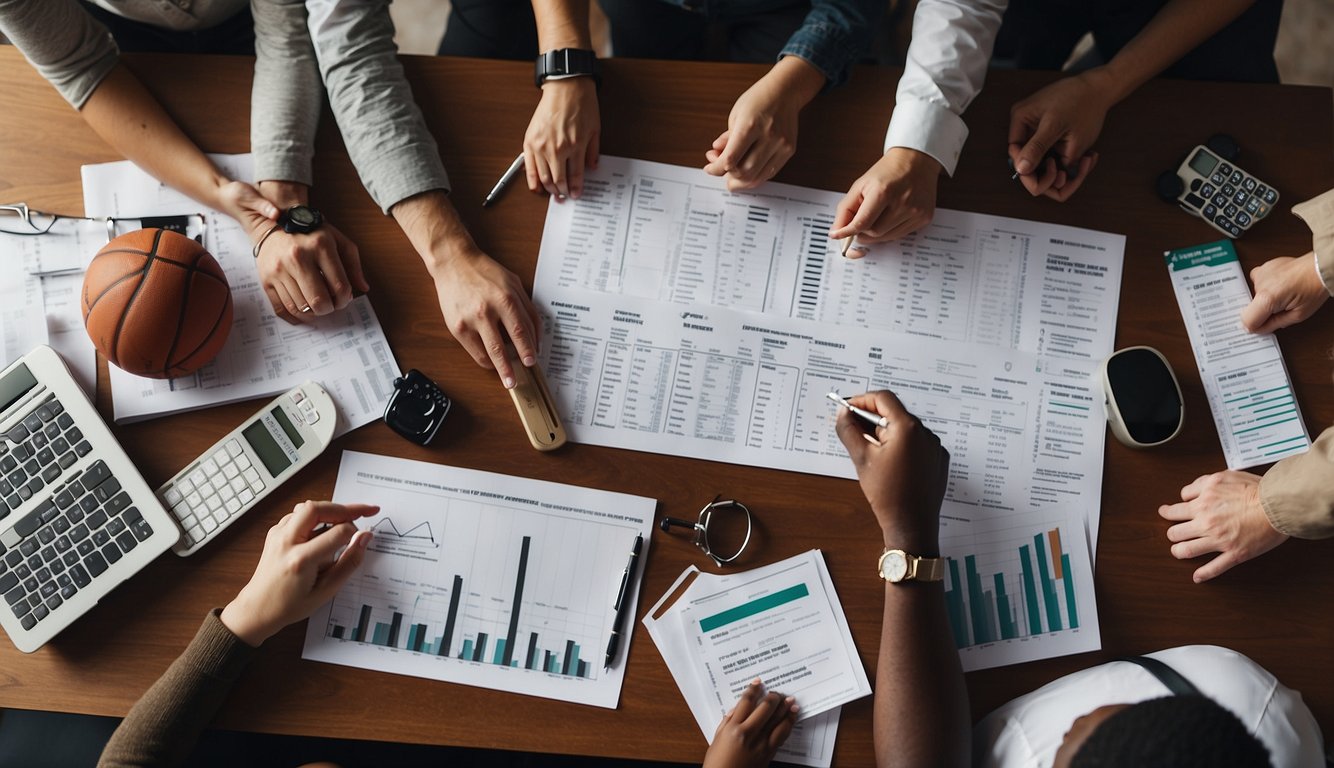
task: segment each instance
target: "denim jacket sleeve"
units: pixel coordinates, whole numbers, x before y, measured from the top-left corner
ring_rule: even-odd
[[[883,0],[814,0],[810,11],[799,29],[790,37],[779,56],[794,55],[810,63],[826,77],[828,88],[840,85],[847,79],[851,67],[870,47],[874,27],[878,22],[886,4]]]

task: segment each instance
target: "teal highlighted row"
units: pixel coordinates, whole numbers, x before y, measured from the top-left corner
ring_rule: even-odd
[[[794,601],[809,595],[809,590],[805,582],[756,599],[700,620],[701,631],[709,632],[730,624]]]

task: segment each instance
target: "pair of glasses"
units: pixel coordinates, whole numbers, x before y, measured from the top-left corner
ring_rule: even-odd
[[[693,543],[698,547],[719,566],[735,561],[743,552],[750,541],[752,529],[751,513],[745,505],[735,500],[721,500],[721,496],[717,496],[700,511],[698,521],[694,522],[677,518],[665,517],[660,523],[661,530],[670,531],[673,526],[693,529]]]
[[[106,223],[108,241],[114,238],[116,219],[108,217],[73,217],[43,212],[32,209],[25,203],[0,205],[0,233],[23,236],[36,236],[48,234],[54,229],[58,221],[67,220],[96,221]]]
[[[207,228],[207,218],[203,213],[194,214],[135,218],[111,217],[81,217],[43,212],[31,208],[25,203],[0,205],[0,234],[33,237],[39,236],[76,238],[81,234],[92,238],[103,225],[107,243],[115,238],[118,223],[131,228],[158,228],[174,231],[203,243]],[[28,274],[40,277],[51,277],[84,272],[81,266],[60,269],[38,270],[29,269]],[[89,223],[100,225],[87,233],[80,225]]]

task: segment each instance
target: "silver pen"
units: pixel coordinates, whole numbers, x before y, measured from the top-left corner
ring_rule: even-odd
[[[836,391],[832,391],[826,394],[830,400],[842,406],[847,408],[853,413],[873,425],[879,427],[887,427],[889,423],[888,418],[853,405],[844,398]]]
[[[524,167],[524,154],[520,153],[495,185],[486,196],[483,203],[483,207],[488,207],[493,204]]]

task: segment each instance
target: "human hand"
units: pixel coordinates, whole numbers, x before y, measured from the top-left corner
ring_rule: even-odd
[[[851,404],[888,418],[888,425],[866,432],[869,425],[846,408],[840,408],[836,425],[838,434],[853,461],[862,489],[882,529],[886,544],[920,553],[938,551],[939,514],[948,478],[949,453],[940,443],[939,438],[910,413],[892,392],[882,390],[848,398]]]
[[[1194,583],[1202,583],[1223,573],[1232,567],[1269,551],[1287,540],[1288,536],[1275,530],[1268,520],[1259,497],[1260,476],[1249,473],[1229,470],[1199,477],[1181,490],[1182,503],[1160,506],[1159,515],[1175,524],[1167,530],[1167,537],[1172,543],[1171,554],[1178,559],[1190,559],[1213,552],[1221,553],[1193,572]]]
[[[287,625],[308,617],[319,606],[329,601],[361,564],[366,547],[373,534],[369,531],[358,531],[351,521],[378,513],[380,507],[360,504],[343,505],[325,501],[306,501],[298,505],[269,530],[260,560],[250,581],[222,611],[220,618],[230,631],[247,644],[256,647]],[[328,523],[332,526],[322,531],[317,526]]]
[[[557,80],[547,80],[542,87],[542,96],[525,135],[523,147],[527,182],[532,192],[545,191],[559,199],[567,197],[578,198],[582,194],[584,168],[596,168],[599,156],[600,122],[596,83],[591,77],[573,77]]]
[[[824,85],[824,76],[810,64],[795,56],[786,56],[739,97],[729,114],[727,130],[720,134],[706,153],[707,163],[702,170],[711,175],[725,177],[730,191],[754,188],[773,177],[795,153],[800,111]]]
[[[345,307],[352,299],[352,288],[364,292],[370,289],[362,270],[357,246],[326,220],[317,230],[307,234],[288,234],[280,229],[268,235],[259,251],[257,265],[260,281],[276,314],[289,323],[307,322]],[[265,234],[266,228],[253,236],[256,242]]]
[[[1241,311],[1241,322],[1252,333],[1268,333],[1303,321],[1316,312],[1330,296],[1315,267],[1315,253],[1311,252],[1301,257],[1277,257],[1253,269],[1250,274],[1255,290],[1254,299]]]
[[[236,181],[225,181],[217,189],[217,209],[237,220],[248,233],[266,222],[271,224],[277,220],[280,214],[279,208],[256,188],[247,183]]]
[[[442,261],[433,271],[439,305],[448,329],[479,365],[496,371],[507,389],[515,387],[515,376],[505,348],[510,341],[524,366],[535,365],[541,329],[540,317],[517,276],[473,246],[466,253],[456,254]]]
[[[883,242],[898,239],[928,225],[934,214],[939,174],[943,169],[939,162],[927,154],[903,147],[893,147],[853,184],[837,207],[835,220],[829,235],[831,239],[857,238],[849,252],[849,258],[860,258],[868,250],[857,245]]]
[[[1043,195],[1058,201],[1064,201],[1074,194],[1097,164],[1098,153],[1089,151],[1099,135],[1107,113],[1113,102],[1111,89],[1096,69],[1052,83],[1012,107],[1009,132],[1009,155],[1024,187],[1034,196]]]
[[[792,697],[784,697],[774,691],[762,695],[762,682],[758,678],[746,687],[734,707],[723,717],[703,762],[703,768],[758,768],[769,765],[778,749],[788,738],[796,721],[799,708]]]

